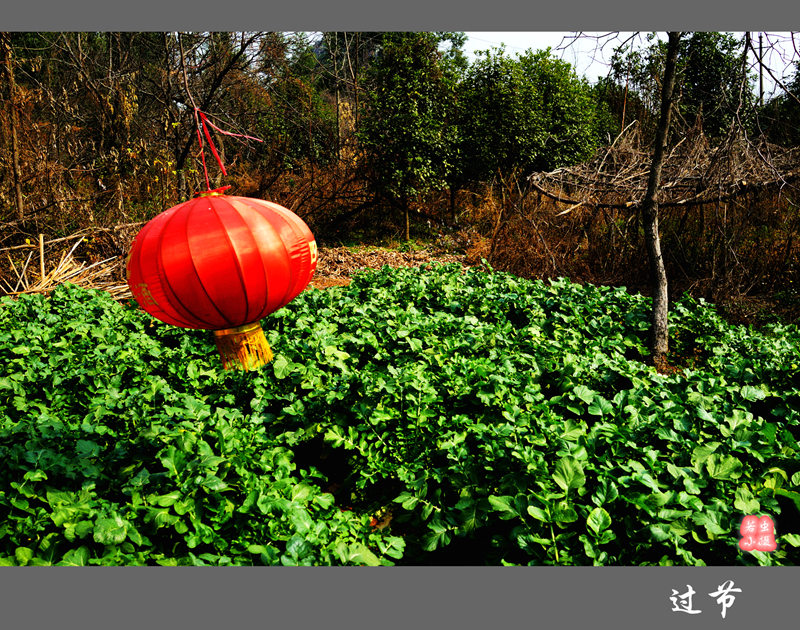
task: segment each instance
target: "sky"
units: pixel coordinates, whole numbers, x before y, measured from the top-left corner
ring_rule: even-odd
[[[466,32],[468,39],[464,47],[465,52],[472,60],[475,51],[498,47],[503,43],[507,53],[511,55],[524,52],[529,48],[536,50],[552,47],[554,55],[572,64],[578,73],[593,82],[600,76],[606,75],[608,71],[608,62],[613,52],[613,48],[621,43],[631,33],[620,33],[621,37],[607,38],[605,47],[598,47],[598,40],[586,38],[575,38],[575,32],[523,32],[519,31],[489,32]],[[589,35],[598,35],[596,32]]]
[[[575,38],[576,32],[556,32],[552,31],[536,32],[508,31],[498,32],[465,32],[468,38],[464,48],[470,59],[474,58],[475,51],[498,47],[503,43],[507,53],[513,56],[528,49],[539,50],[550,46],[554,55],[572,64],[580,76],[584,76],[592,83],[608,73],[610,60],[614,49],[630,37],[633,32],[605,33],[585,33],[586,37]],[[795,73],[790,63],[800,57],[800,36],[796,35],[794,43],[789,32],[771,32],[763,36],[764,59],[779,79],[788,79]],[[766,73],[764,79],[764,96],[767,100],[778,88]],[[643,33],[636,41],[646,46],[647,42]],[[753,32],[753,42],[757,47],[758,33]],[[734,37],[742,36],[743,32],[733,32]],[[753,56],[751,63],[757,61]]]

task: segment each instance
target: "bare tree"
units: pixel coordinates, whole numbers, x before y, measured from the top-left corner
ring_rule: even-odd
[[[668,280],[661,247],[659,228],[659,206],[658,199],[661,186],[661,176],[666,157],[666,150],[675,98],[674,89],[676,81],[676,70],[681,36],[681,32],[669,32],[666,57],[660,83],[661,87],[660,112],[651,155],[646,191],[638,206],[644,234],[645,245],[650,269],[652,300],[650,338],[649,342],[652,362],[657,368],[664,368],[669,347],[668,326]],[[597,41],[596,52],[606,44],[619,37],[620,33],[606,33],[593,38]],[[623,46],[638,37],[639,33],[634,33],[625,39]],[[579,33],[572,37],[573,43],[579,38],[592,37]],[[561,44],[561,49],[572,44]]]
[[[661,105],[646,193],[641,206],[641,213],[645,236],[645,240],[651,274],[651,282],[653,297],[650,338],[651,359],[656,366],[662,365],[668,351],[668,282],[661,248],[658,224],[658,197],[672,110],[678,49],[681,32],[670,32],[667,47],[667,53],[662,84]]]

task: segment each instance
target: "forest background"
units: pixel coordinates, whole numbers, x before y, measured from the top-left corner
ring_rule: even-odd
[[[272,200],[293,210],[307,222],[322,246],[374,243],[404,249],[437,248],[526,277],[560,277],[648,292],[649,274],[639,210],[657,125],[666,45],[653,35],[639,48],[622,41],[613,52],[608,75],[591,84],[549,49],[513,55],[495,48],[467,58],[460,32],[184,33],[140,32],[16,32],[2,34],[3,80],[0,90],[0,250],[0,291],[12,292],[21,268],[44,242],[55,249],[77,233],[85,237],[73,254],[91,263],[125,255],[133,234],[149,218],[209,187],[231,186],[227,193]],[[800,78],[794,45],[794,75],[779,81],[778,95],[765,100],[759,91],[758,42],[748,33],[691,32],[681,37],[674,109],[660,196],[662,246],[673,297],[685,291],[718,303],[732,320],[759,323],[781,318],[796,322],[800,314],[798,243],[797,147],[800,143]],[[196,112],[203,111],[217,128],[207,128],[228,175],[199,148]],[[259,139],[225,136],[218,129]]]

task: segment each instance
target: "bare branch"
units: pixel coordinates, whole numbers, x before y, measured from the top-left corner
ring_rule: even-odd
[[[770,65],[764,63],[762,56],[758,53],[754,47],[752,38],[748,38],[748,44],[749,48],[757,59],[757,65],[767,72],[770,77],[781,89],[789,97],[799,104],[800,104],[800,98],[789,89],[775,74],[770,66]],[[794,34],[792,34],[792,41],[795,52],[797,52],[797,47],[795,44]],[[775,45],[768,40],[769,47],[774,49]]]

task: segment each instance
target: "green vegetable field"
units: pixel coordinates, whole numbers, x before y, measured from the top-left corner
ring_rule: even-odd
[[[800,330],[776,324],[758,330],[727,325],[711,305],[684,297],[673,306],[670,318],[674,373],[661,375],[645,363],[650,301],[619,288],[523,280],[510,275],[447,264],[358,273],[350,286],[307,291],[262,322],[276,359],[257,373],[223,371],[210,332],[169,327],[101,292],[61,284],[52,294],[0,300],[0,565],[433,565],[796,565],[800,557]],[[739,550],[739,527],[744,515],[771,516],[779,548],[773,552]]]

